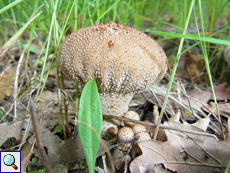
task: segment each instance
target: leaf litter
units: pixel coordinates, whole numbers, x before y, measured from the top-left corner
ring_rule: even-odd
[[[214,171],[222,172],[224,171],[229,159],[230,155],[230,142],[229,138],[225,141],[220,141],[216,139],[210,137],[197,135],[195,134],[183,133],[175,131],[168,130],[164,130],[167,137],[167,141],[163,142],[159,141],[145,141],[138,144],[142,152],[143,153],[131,162],[130,167],[130,172],[139,172],[144,167],[146,172],[150,171],[154,169],[155,165],[162,164],[164,168],[172,171],[191,173],[198,172],[196,173],[211,172],[216,172]],[[189,124],[184,124],[173,122],[165,122],[164,125],[168,125],[178,127],[184,129],[189,129],[195,131],[203,131]]]

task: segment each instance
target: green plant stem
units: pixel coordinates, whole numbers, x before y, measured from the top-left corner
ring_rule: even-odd
[[[42,81],[46,65],[47,60],[48,58],[50,46],[51,38],[52,34],[52,30],[54,22],[56,19],[56,11],[58,3],[58,1],[55,1],[55,4],[52,6],[54,6],[53,11],[51,22],[50,27],[48,38],[48,42],[46,47],[45,58],[43,65],[41,74],[40,79],[40,81]],[[39,100],[41,96],[42,95],[40,95]]]
[[[100,136],[94,128],[88,124],[83,121],[79,120],[77,120],[77,123],[79,123],[87,127],[88,129],[89,127],[91,131],[92,129],[92,131],[100,141],[101,144],[104,148],[107,153],[110,160],[111,160],[111,164],[112,172],[115,172],[115,167],[113,162],[113,158],[111,154],[110,150],[106,144],[101,138]],[[116,145],[115,147],[117,147]]]
[[[17,0],[13,2],[1,9],[0,10],[0,14],[1,14],[6,11],[12,8],[18,4],[24,1],[25,0]]]
[[[221,122],[220,112],[219,111],[216,97],[214,89],[214,86],[212,81],[211,70],[210,70],[208,57],[206,49],[206,44],[205,42],[201,42],[202,53],[203,53],[205,65],[208,75],[210,83],[210,84],[212,91],[213,97],[217,112],[218,118],[220,121]],[[199,5],[200,15],[202,30],[202,34],[204,35],[203,19],[202,8],[201,4],[201,0],[199,0]],[[222,136],[225,141],[224,129],[223,128],[222,122],[220,125],[222,133]]]
[[[166,105],[169,95],[174,78],[181,55],[182,47],[184,42],[184,38],[181,38],[180,44],[178,49],[177,56],[173,69],[170,80],[168,86],[168,87],[164,101],[160,114],[159,119],[157,124],[155,133],[153,139],[154,140],[156,140],[158,134],[159,128],[161,122],[162,116],[163,118],[163,113],[165,109]],[[187,18],[186,17],[186,22],[184,26],[183,33],[184,36],[186,33],[189,22],[191,15],[192,11],[195,1],[196,0],[192,0],[192,2],[191,2]],[[185,4],[187,4],[187,0],[184,0]],[[186,11],[185,12],[186,14]]]

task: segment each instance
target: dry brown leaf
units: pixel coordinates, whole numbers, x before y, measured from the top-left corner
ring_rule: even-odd
[[[15,137],[16,139],[17,140],[21,140],[21,128],[16,126],[8,125],[1,124],[0,127],[0,147],[8,138]]]
[[[217,101],[218,100],[226,100],[228,99],[229,101],[230,97],[230,88],[226,88],[224,84],[219,84],[221,85],[214,86],[214,89]],[[210,98],[213,99],[213,96]],[[211,90],[210,91],[211,93]]]
[[[204,72],[203,74],[204,64],[203,58],[200,54],[193,52],[191,52],[186,54],[185,67],[188,72],[190,77],[193,82],[198,83],[202,82],[206,80],[205,77]]]
[[[178,132],[174,131],[166,130],[165,131],[167,138],[167,142],[153,141],[146,141],[139,143],[139,145],[142,151],[142,155],[136,158],[130,165],[130,171],[133,173],[142,172],[139,170],[145,168],[145,171],[151,171],[153,165],[159,164],[163,164],[164,167],[172,171],[176,171],[179,173],[183,172],[190,173],[206,173],[220,171],[218,172],[223,172],[227,164],[230,157],[230,145],[229,141],[219,141],[213,138],[209,137],[192,134]],[[168,122],[167,125],[172,126],[176,126],[179,128],[196,131],[203,131],[191,125],[182,124],[178,123],[172,123]]]
[[[59,172],[63,173],[68,172],[68,168],[75,162],[80,161],[85,159],[84,153],[81,145],[78,133],[74,133],[71,138],[70,138],[66,140],[61,140],[57,135],[53,135],[49,130],[44,128],[43,131],[42,136],[42,140],[43,144],[46,149],[46,153],[50,164],[52,168],[53,172]],[[105,149],[101,145],[99,149],[97,157],[98,157],[105,153]],[[39,151],[39,150],[36,146],[34,149],[35,155],[39,156],[41,158]],[[108,146],[106,147],[110,147],[108,143],[105,140],[104,143]]]
[[[192,91],[188,92],[189,100],[192,108],[200,109],[200,108],[204,106],[202,105],[208,106],[208,102],[210,99],[212,94],[209,90],[205,91],[198,88],[194,88]],[[182,103],[183,103],[188,106],[189,106],[188,101],[188,100],[184,95],[181,99]]]
[[[203,90],[202,90],[198,88],[194,88],[193,90],[188,93],[189,98],[191,105],[192,108],[198,109],[202,108],[205,112],[209,111],[204,107],[206,107],[215,114],[217,114],[215,104],[212,102],[209,102],[212,99],[213,99],[213,97],[211,89]],[[214,86],[214,88],[217,100],[221,100],[230,99],[230,88],[225,88],[224,84],[220,84],[222,85]],[[229,107],[225,104],[219,104],[218,107],[221,115],[223,115],[227,117],[229,117],[230,113]],[[188,106],[188,101],[186,97],[184,95],[181,99],[182,103],[183,103]],[[208,101],[209,103],[208,105]]]
[[[52,168],[54,172],[67,172],[70,163],[71,163],[78,160],[84,159],[84,155],[78,135],[75,135],[71,138],[65,141],[63,141],[57,136],[52,134],[49,130],[45,129],[43,129],[42,140],[44,147],[46,148],[47,154],[48,159]],[[41,159],[40,154],[38,149],[34,149],[35,154],[39,156]]]
[[[11,66],[7,68],[0,76],[0,98],[4,99],[6,95],[7,96],[10,96],[12,93],[14,83],[16,68],[13,66]]]
[[[57,99],[58,97],[57,98],[57,94],[56,92],[52,92],[49,90],[44,90],[43,92],[40,100],[41,108],[44,108],[48,106],[52,107]]]
[[[230,105],[228,106],[226,105],[230,103],[223,104],[225,103],[222,104],[218,104],[218,108],[221,115],[227,117],[227,118],[230,117]],[[217,115],[217,113],[216,106],[214,102],[210,102],[210,104],[209,102],[210,106],[208,106],[205,108],[206,107],[202,107],[202,109],[206,112],[210,113],[210,111],[216,115]],[[208,108],[208,110],[206,109],[207,108]]]
[[[191,98],[195,98],[196,100],[191,102],[197,102],[196,99],[205,105],[207,105],[207,102],[211,99],[213,99],[213,95],[211,89],[209,88],[206,90],[202,90],[198,88],[194,88],[192,91],[188,92],[188,94]],[[230,88],[226,88],[224,84],[221,84],[217,86],[214,86],[214,89],[217,101],[218,100],[225,100],[230,99]],[[185,101],[186,103],[186,98],[183,98],[183,102]],[[203,106],[199,103],[196,103],[201,107]]]

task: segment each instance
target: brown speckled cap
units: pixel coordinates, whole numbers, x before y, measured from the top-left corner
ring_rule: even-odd
[[[96,80],[98,87],[100,93],[128,93],[137,91],[145,88],[148,84],[158,82],[163,76],[167,69],[167,58],[161,47],[153,39],[142,32],[134,28],[110,22],[106,24],[96,24],[93,26],[80,29],[68,36],[61,46],[58,55],[58,63],[60,68],[64,73],[68,77],[83,86],[92,78]]]
[[[153,39],[137,29],[127,26],[111,22],[106,24],[96,24],[93,26],[80,29],[68,36],[59,49],[57,61],[60,68],[66,76],[75,81],[83,87],[89,79],[93,78],[96,80],[100,96],[102,111],[103,114],[107,114],[121,116],[128,110],[129,103],[135,92],[145,88],[149,84],[158,82],[166,72],[167,68],[167,58],[161,47]],[[119,124],[118,120],[110,123],[113,124]],[[107,133],[102,131],[102,135]],[[107,125],[105,129],[109,129]]]

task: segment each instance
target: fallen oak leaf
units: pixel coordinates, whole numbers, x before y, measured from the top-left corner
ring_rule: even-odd
[[[130,172],[140,172],[141,168],[143,172],[143,166],[147,169],[144,171],[149,171],[153,169],[151,166],[159,164],[163,164],[164,168],[173,171],[190,173],[197,172],[203,172],[201,173],[212,172],[217,170],[223,172],[228,162],[230,155],[230,148],[229,137],[227,141],[219,141],[213,138],[193,134],[185,133],[169,130],[165,130],[167,141],[163,142],[157,141],[145,141],[138,144],[142,152],[142,154],[131,162],[130,167]],[[183,129],[187,129],[199,131],[203,131],[191,125],[187,124],[183,124],[171,122],[166,122],[164,125],[176,126]]]

